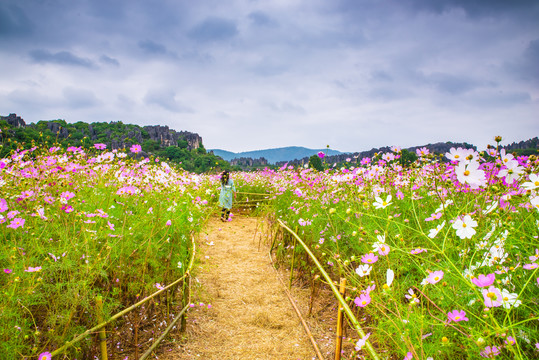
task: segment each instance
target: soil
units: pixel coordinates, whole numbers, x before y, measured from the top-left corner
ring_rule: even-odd
[[[196,305],[188,312],[186,332],[173,334],[176,338],[169,341],[157,358],[169,360],[214,359],[226,360],[245,359],[280,359],[299,359],[303,360],[316,359],[315,351],[277,276],[281,276],[272,267],[268,252],[268,247],[260,233],[255,234],[257,227],[257,218],[240,215],[233,217],[233,221],[223,223],[216,218],[209,221],[206,232],[200,236],[198,251],[199,267],[192,281],[192,302]],[[319,345],[324,356],[329,355],[333,348],[333,339],[326,332],[329,326],[321,326],[312,319],[306,319],[316,337],[323,340]],[[292,291],[304,316],[308,307],[309,289],[296,288]]]

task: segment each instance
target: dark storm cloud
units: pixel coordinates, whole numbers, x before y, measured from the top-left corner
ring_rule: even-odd
[[[25,35],[30,33],[33,27],[33,25],[26,15],[24,11],[18,6],[14,5],[4,5],[0,4],[0,38],[4,37],[8,37],[16,36]]]
[[[188,33],[189,37],[197,41],[206,42],[221,41],[233,38],[239,33],[235,21],[217,17],[208,17],[203,21],[194,26]]]
[[[539,39],[534,39],[536,40],[531,41],[528,46],[524,53],[524,56],[522,70],[525,76],[533,82],[537,86],[539,86]]]
[[[40,49],[36,49],[29,52],[30,59],[34,62],[43,64],[47,63],[51,63],[61,65],[79,66],[89,68],[94,68],[94,63],[90,60],[85,58],[79,57],[67,51],[64,51],[53,53],[47,50]]]

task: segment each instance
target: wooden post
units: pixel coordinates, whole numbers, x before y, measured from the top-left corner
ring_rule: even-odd
[[[337,332],[336,343],[335,360],[340,360],[341,358],[342,343],[343,333],[343,305],[339,302],[338,310],[337,323]],[[340,289],[339,291],[344,299],[346,287],[346,279],[341,277],[340,284]]]
[[[101,349],[102,360],[108,360],[107,348],[106,343],[106,328],[104,327],[99,330],[100,347]],[[103,309],[103,305],[102,298],[101,296],[97,296],[96,301],[96,315],[98,323],[102,323],[103,321],[103,315],[102,317]]]
[[[189,298],[189,289],[190,275],[188,275],[186,279],[184,279],[182,286],[182,308],[186,307],[188,306]],[[181,331],[182,332],[186,330],[186,325],[187,325],[185,312],[183,312],[181,316],[180,332]]]
[[[292,255],[292,259],[290,273],[289,285],[289,289],[291,289],[293,279],[294,265],[295,260],[296,244],[296,240],[294,237],[294,241],[292,250],[293,254]]]

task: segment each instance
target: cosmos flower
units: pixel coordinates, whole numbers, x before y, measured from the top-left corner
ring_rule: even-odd
[[[369,253],[362,256],[361,261],[364,263],[368,264],[375,263],[378,259],[378,257],[372,253]]]
[[[356,306],[360,307],[364,307],[368,305],[371,302],[371,298],[369,294],[363,293],[360,296],[355,298],[354,302]]]
[[[411,254],[419,254],[423,252],[427,252],[427,250],[426,249],[418,248],[417,249],[411,250]]]
[[[25,219],[19,218],[14,218],[7,227],[9,228],[16,229],[20,227],[24,227],[25,221]]]
[[[429,230],[429,232],[428,237],[432,239],[443,229],[446,223],[445,220],[434,229]]]
[[[426,277],[427,282],[431,284],[435,284],[439,282],[443,277],[444,276],[444,272],[440,270],[439,271],[435,271],[429,274],[427,278]]]
[[[485,306],[490,307],[498,307],[502,305],[503,300],[501,291],[497,288],[493,286],[491,286],[487,289],[483,289],[482,294],[483,294]]]
[[[372,270],[372,266],[367,264],[363,264],[365,265],[359,265],[358,268],[356,268],[355,272],[361,277],[368,276]]]
[[[500,354],[500,350],[495,346],[489,347],[491,346],[488,346],[479,354],[483,357],[488,358],[492,358]]]
[[[38,360],[51,360],[52,358],[51,353],[49,352],[43,352],[38,355]]]
[[[493,284],[495,280],[495,273],[485,275],[481,274],[477,277],[472,278],[472,283],[479,287],[487,287]]]
[[[514,293],[511,293],[505,289],[502,289],[502,307],[506,309],[510,309],[512,307],[517,307],[522,303],[518,298],[518,294]]]
[[[486,178],[485,172],[479,169],[479,162],[474,161],[467,164],[464,162],[460,162],[455,168],[455,174],[457,175],[457,179],[460,184],[468,184],[472,189],[476,189],[485,184]]]
[[[100,143],[96,143],[98,144],[94,144],[95,149],[102,150],[106,149],[106,144]]]
[[[530,174],[529,177],[529,182],[525,182],[519,186],[527,190],[533,190],[537,188],[539,188],[539,175],[537,174]]]
[[[463,239],[470,239],[476,232],[474,228],[478,225],[476,221],[472,219],[470,215],[465,215],[463,219],[459,218],[456,219],[452,226],[456,231],[456,235]]]
[[[131,152],[136,154],[142,151],[141,145],[135,144],[131,146],[130,150]]]
[[[469,320],[466,316],[466,315],[465,311],[461,310],[454,310],[448,313],[448,319],[451,321],[457,322],[464,321],[469,321]]]
[[[375,201],[373,204],[373,206],[377,209],[385,208],[393,203],[391,203],[392,196],[390,195],[388,195],[385,201],[383,200],[378,196],[375,197]]]

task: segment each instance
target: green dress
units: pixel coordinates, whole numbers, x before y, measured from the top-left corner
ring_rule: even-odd
[[[222,183],[220,192],[219,203],[220,206],[229,210],[232,208],[233,194],[236,190],[232,179],[229,179],[227,184],[223,185]]]

